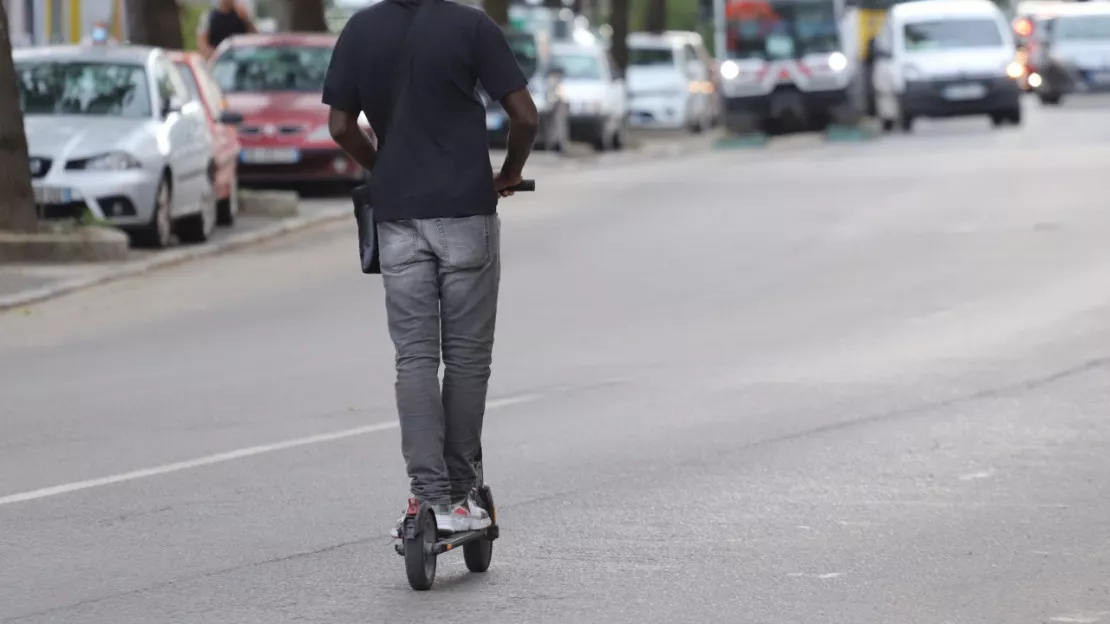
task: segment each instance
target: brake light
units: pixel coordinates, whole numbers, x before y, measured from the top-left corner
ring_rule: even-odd
[[[1028,37],[1032,35],[1034,28],[1032,20],[1025,18],[1017,18],[1013,24],[1013,28],[1016,34],[1022,37]]]

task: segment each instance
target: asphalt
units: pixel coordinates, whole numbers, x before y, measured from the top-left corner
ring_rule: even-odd
[[[490,407],[485,427],[486,469],[504,526],[489,574],[468,575],[458,555],[445,555],[434,591],[412,593],[386,536],[407,495],[392,404],[391,357],[379,279],[358,274],[351,223],[341,222],[0,315],[0,622],[131,623],[679,622],[909,624],[1110,622],[1110,246],[1108,102],[1046,110],[1031,103],[1024,128],[992,130],[985,120],[922,123],[914,135],[788,150],[739,150],[539,174],[540,192],[503,203],[504,273]]]

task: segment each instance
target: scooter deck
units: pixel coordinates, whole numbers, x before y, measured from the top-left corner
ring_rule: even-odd
[[[437,556],[445,552],[450,551],[465,545],[465,544],[485,538],[491,541],[499,538],[499,529],[497,525],[493,525],[481,530],[461,532],[447,535],[433,543],[430,547],[430,554]],[[395,550],[400,555],[404,556],[404,541],[398,540],[395,544]]]

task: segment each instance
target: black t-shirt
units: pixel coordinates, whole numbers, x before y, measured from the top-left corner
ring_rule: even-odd
[[[484,107],[477,91],[478,82],[495,101],[528,86],[501,29],[481,10],[443,0],[385,0],[352,15],[337,41],[323,89],[323,103],[349,113],[364,112],[377,138],[380,152],[370,182],[376,220],[451,218],[495,213],[498,197],[494,189]],[[416,38],[407,92],[401,98],[402,111],[387,134],[385,126],[390,114],[395,68],[407,27],[420,2],[430,2],[414,32]]]

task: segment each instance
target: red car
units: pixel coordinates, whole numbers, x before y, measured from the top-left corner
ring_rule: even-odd
[[[242,117],[228,109],[223,92],[211,74],[203,57],[197,53],[176,51],[168,54],[179,70],[193,97],[201,103],[206,112],[213,141],[215,161],[215,187],[218,199],[218,224],[233,225],[238,213],[238,163],[240,156],[240,143],[236,125],[242,121]]]
[[[240,158],[240,180],[249,183],[361,182],[365,173],[331,138],[327,125],[328,108],[321,101],[321,91],[337,36],[333,34],[278,33],[236,36],[227,40],[216,50],[211,64],[213,74],[226,94],[230,109],[242,115],[245,120],[238,129],[243,148]]]

